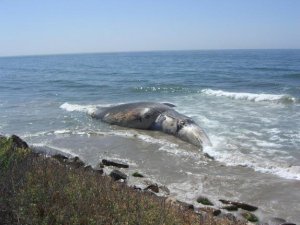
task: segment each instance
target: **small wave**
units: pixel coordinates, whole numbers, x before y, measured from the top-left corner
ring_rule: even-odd
[[[212,96],[221,97],[227,97],[236,100],[244,100],[256,102],[266,102],[285,103],[296,103],[296,98],[293,97],[288,95],[282,94],[283,95],[267,94],[261,94],[249,93],[229,92],[224,91],[220,90],[204,89],[201,92],[201,93]]]
[[[190,89],[185,87],[177,86],[147,86],[145,87],[134,87],[133,90],[135,92],[150,92],[167,93],[192,93],[194,92]]]
[[[97,110],[97,106],[95,105],[83,105],[75,104],[71,104],[67,102],[65,103],[63,103],[60,107],[60,108],[65,110],[69,112],[75,112],[73,111],[84,112],[90,114],[91,114]]]
[[[211,146],[213,147],[207,146],[204,148],[204,152],[209,154],[209,155],[214,157],[217,161],[221,162],[228,166],[241,166],[251,168],[255,171],[268,174],[272,174],[286,179],[291,179],[300,180],[300,166],[296,165],[289,165],[288,163],[279,161],[276,162],[272,160],[264,160],[262,161],[260,156],[245,154],[239,151],[238,150],[239,146],[229,144],[225,138],[216,137],[215,135],[210,137],[215,146]],[[223,148],[225,142],[230,151],[228,151]],[[283,152],[277,151],[277,154]],[[274,150],[271,151],[274,153]]]

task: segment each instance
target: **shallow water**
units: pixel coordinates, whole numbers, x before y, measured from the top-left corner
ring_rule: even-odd
[[[4,134],[18,134],[35,147],[60,151],[81,156],[87,162],[95,166],[102,158],[117,159],[128,162],[131,166],[130,171],[137,170],[145,174],[150,179],[168,187],[172,195],[194,204],[197,196],[202,193],[208,196],[218,205],[218,198],[241,200],[260,206],[261,217],[277,216],[285,218],[293,222],[300,222],[300,191],[300,50],[237,50],[235,51],[205,51],[93,54],[0,58],[0,132]],[[202,153],[195,147],[176,138],[159,132],[141,131],[110,126],[90,118],[89,114],[99,107],[134,101],[149,101],[170,102],[176,105],[176,110],[191,117],[205,129],[214,146],[204,148]],[[204,157],[205,152],[217,159],[212,161]],[[136,182],[132,177],[130,182]]]

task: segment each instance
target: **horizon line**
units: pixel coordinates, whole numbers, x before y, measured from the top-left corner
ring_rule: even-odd
[[[73,55],[94,54],[114,54],[135,53],[140,53],[161,52],[177,52],[198,51],[235,51],[247,50],[245,51],[254,50],[300,50],[300,48],[225,48],[215,49],[211,48],[213,49],[185,49],[157,50],[137,50],[129,51],[131,50],[117,51],[109,51],[89,52],[80,52],[52,53],[33,54],[7,55],[0,55],[0,58],[21,57],[29,57],[48,56],[54,56]]]

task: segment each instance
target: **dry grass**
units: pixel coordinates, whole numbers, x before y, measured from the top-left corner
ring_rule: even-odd
[[[35,224],[39,225],[70,224],[76,224],[80,225],[91,224],[111,224],[115,225],[122,224],[145,225],[150,224],[161,225],[190,224],[216,225],[243,224],[225,219],[216,219],[210,215],[202,216],[181,207],[172,205],[166,202],[164,198],[160,198],[149,193],[141,192],[132,189],[124,184],[115,182],[109,177],[100,174],[94,171],[86,171],[83,167],[77,168],[71,166],[60,162],[55,159],[32,153],[29,149],[20,148],[12,143],[11,139],[1,138],[0,143],[0,224]]]

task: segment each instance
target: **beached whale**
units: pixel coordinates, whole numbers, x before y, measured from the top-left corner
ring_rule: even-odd
[[[171,134],[185,141],[194,145],[202,148],[203,144],[211,145],[210,141],[204,130],[199,127],[191,118],[179,113],[174,110],[174,105],[167,103],[143,102],[137,102],[135,103],[131,103],[118,105],[101,109],[95,112],[90,115],[94,118],[99,119],[107,123],[124,127],[128,127],[132,128],[148,130],[156,130]]]

